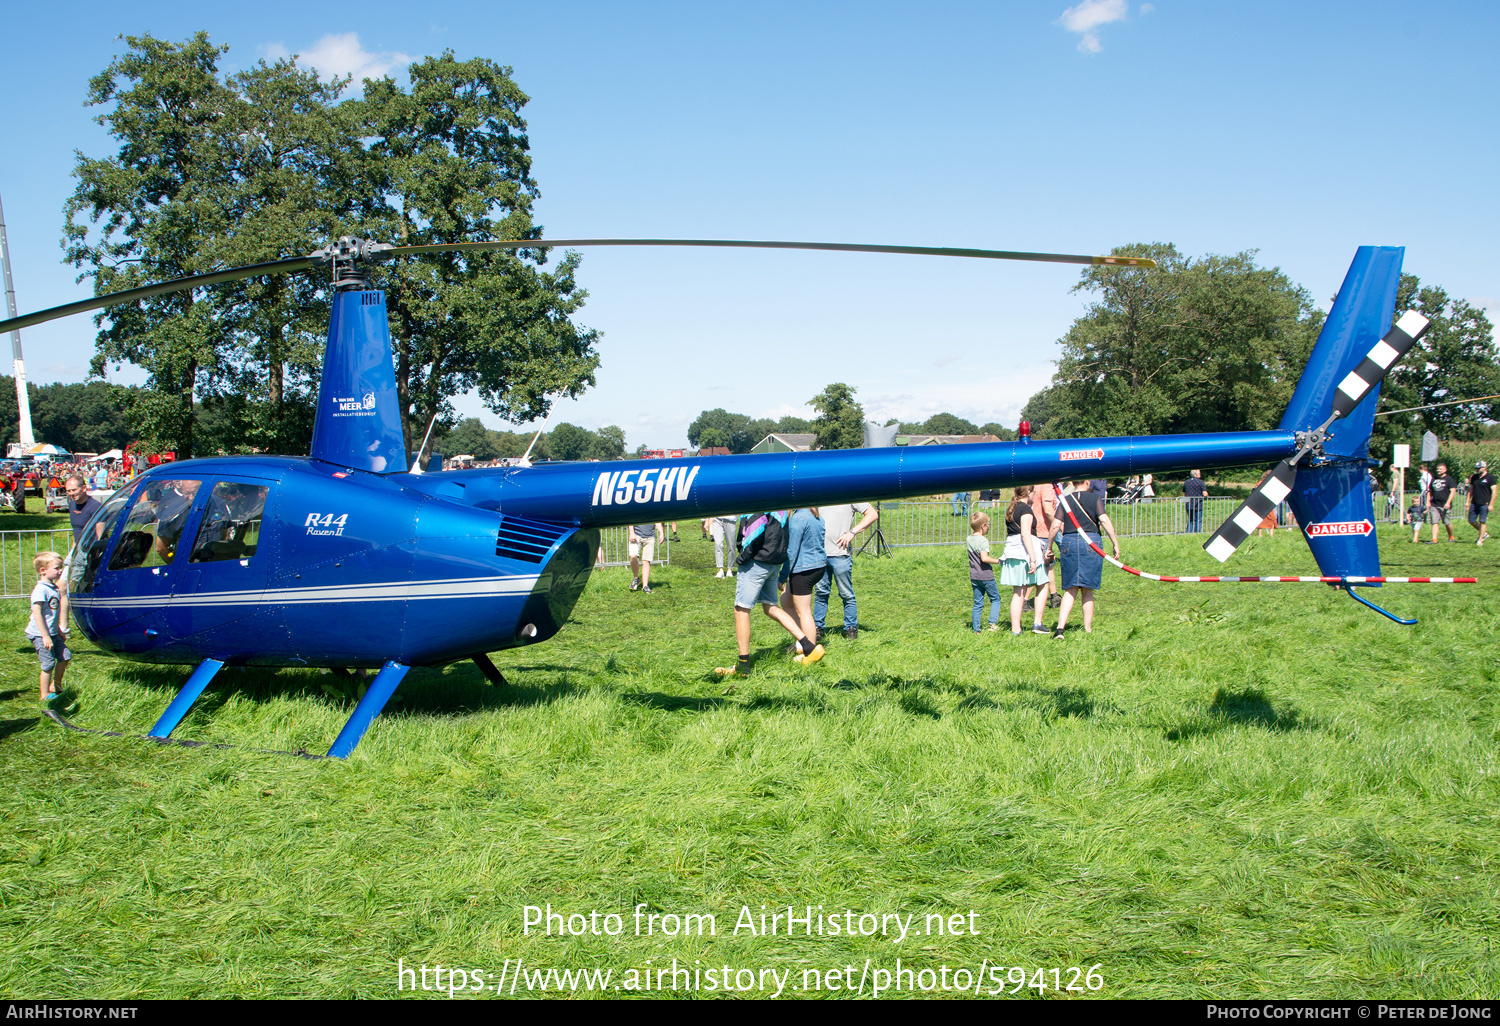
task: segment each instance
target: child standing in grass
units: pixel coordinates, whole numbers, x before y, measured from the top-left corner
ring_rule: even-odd
[[[967,540],[971,584],[973,593],[972,628],[975,633],[980,633],[984,599],[987,594],[990,600],[990,630],[998,630],[999,614],[999,594],[992,566],[1001,561],[989,553],[990,544],[987,536],[990,528],[990,517],[985,513],[977,512],[970,516],[972,533]]]
[[[56,551],[45,551],[37,554],[33,562],[39,578],[31,596],[31,614],[25,633],[36,649],[40,659],[39,696],[43,704],[57,698],[71,655],[65,644],[68,631],[66,611],[57,583],[62,573],[64,559]]]

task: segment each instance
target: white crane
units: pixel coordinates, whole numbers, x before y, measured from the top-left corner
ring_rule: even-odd
[[[29,399],[19,330],[12,330],[11,335],[13,354],[13,371],[17,395],[19,416],[19,447],[24,451],[35,444],[29,406]],[[8,243],[6,235],[3,206],[0,202],[0,267],[3,271],[4,285],[9,318],[17,317],[17,310]]]

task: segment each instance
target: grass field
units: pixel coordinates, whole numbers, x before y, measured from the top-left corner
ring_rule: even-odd
[[[926,549],[856,562],[862,637],[832,640],[824,662],[804,670],[781,654],[786,638],[756,614],[754,675],[726,687],[710,670],[733,659],[730,582],[713,580],[710,544],[684,536],[649,596],[627,592],[625,570],[596,572],[569,628],[543,647],[495,656],[512,685],[491,687],[471,665],[413,671],[350,761],[308,761],[259,749],[325,751],[353,705],[327,673],[222,673],[175,734],[238,747],[187,749],[67,732],[37,716],[35,658],[22,638],[24,603],[5,605],[12,638],[0,655],[0,760],[9,784],[0,812],[0,992],[19,997],[397,996],[399,964],[465,970],[428,984],[499,987],[532,997],[561,982],[527,975],[550,968],[610,970],[610,995],[672,982],[641,971],[686,967],[675,994],[703,997],[754,978],[745,996],[789,995],[846,996],[861,981],[943,996],[945,983],[1033,997],[1492,997],[1500,988],[1494,941],[1500,922],[1500,701],[1496,701],[1500,547],[1410,545],[1399,528],[1382,528],[1388,573],[1480,575],[1479,587],[1390,587],[1372,598],[1423,623],[1403,629],[1321,586],[1164,586],[1109,572],[1092,636],[972,635],[963,550]],[[120,663],[78,644],[68,715],[81,726],[143,734],[188,672]],[[742,907],[756,917],[808,905],[859,929],[862,915],[913,914],[909,936],[761,935],[743,930]],[[1211,573],[1197,538],[1125,540],[1126,561],[1156,572]],[[1234,573],[1312,572],[1302,541],[1284,532],[1246,544]],[[598,917],[583,937],[524,931],[527,905]],[[684,914],[715,915],[716,936],[663,935]]]

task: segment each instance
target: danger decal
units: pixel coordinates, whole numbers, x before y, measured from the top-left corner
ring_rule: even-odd
[[[1308,537],[1351,536],[1361,536],[1370,534],[1373,530],[1373,524],[1368,519],[1356,522],[1327,522],[1310,525],[1306,532]]]
[[[1104,450],[1098,448],[1090,449],[1064,450],[1059,453],[1059,460],[1064,461],[1089,460],[1102,459],[1104,455]]]

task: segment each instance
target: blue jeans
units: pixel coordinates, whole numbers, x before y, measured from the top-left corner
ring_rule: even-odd
[[[952,495],[952,507],[953,515],[962,515],[967,516],[969,505],[969,492],[959,492]]]
[[[1000,611],[1000,597],[997,582],[993,579],[986,581],[976,581],[971,579],[974,599],[972,621],[973,631],[980,632],[984,599],[988,594],[991,608],[990,623],[992,627],[998,624]]]
[[[1201,499],[1196,504],[1190,501],[1187,504],[1186,512],[1187,518],[1187,533],[1201,533],[1203,510]]]
[[[813,612],[815,623],[819,631],[824,629],[832,586],[835,582],[843,605],[845,630],[857,629],[857,603],[852,584],[852,556],[828,556],[828,567],[816,586]]]

